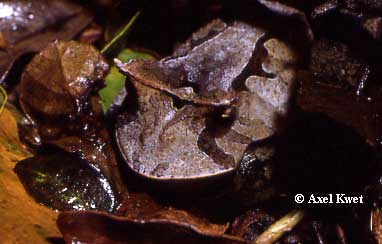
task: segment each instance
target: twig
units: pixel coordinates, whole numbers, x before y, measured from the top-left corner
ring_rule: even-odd
[[[279,220],[277,221],[269,227],[256,239],[255,244],[271,244],[273,243],[281,237],[284,233],[288,232],[296,225],[301,221],[304,216],[304,211],[302,210],[293,210]]]

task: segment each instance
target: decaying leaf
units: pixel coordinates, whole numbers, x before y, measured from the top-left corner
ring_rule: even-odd
[[[309,22],[304,12],[300,11],[300,10],[286,4],[282,3],[282,1],[276,0],[259,0],[257,1],[266,7],[270,10],[276,13],[281,15],[295,17],[299,19],[304,26],[306,33],[307,37],[312,41],[314,39],[314,35],[309,23]]]
[[[51,42],[55,40],[68,40],[72,38],[91,22],[91,16],[81,7],[63,0],[38,0],[32,1],[18,0],[16,1],[1,1],[0,6],[2,15],[0,21],[0,31],[6,44],[5,48],[0,50],[0,82],[4,80],[8,71],[13,64],[21,55],[32,52],[37,52],[43,49]]]
[[[187,225],[192,226],[202,232],[214,234],[224,234],[229,227],[229,223],[217,224],[212,222],[208,219],[203,218],[194,215],[189,212],[159,203],[156,199],[145,193],[129,192],[129,197],[123,202],[118,210],[118,215],[128,217],[126,218],[137,220],[149,221],[154,219],[166,221],[183,225]]]
[[[120,61],[116,60],[117,67],[124,73],[129,75],[146,85],[165,91],[178,97],[183,100],[190,101],[198,104],[211,105],[228,105],[234,100],[235,96],[233,92],[233,84],[247,66],[252,57],[257,41],[264,35],[264,31],[258,28],[253,28],[245,23],[237,22],[228,27],[220,28],[219,32],[205,40],[201,37],[196,38],[204,41],[198,45],[189,46],[190,50],[181,52],[185,56],[165,58],[159,61],[133,61],[123,64]],[[208,36],[210,32],[214,32],[216,23],[210,25],[198,31],[196,35]],[[213,29],[206,32],[206,28]],[[224,23],[218,23],[224,26]]]
[[[372,210],[371,215],[371,230],[377,243],[377,244],[381,244],[382,242],[382,214],[380,209],[376,208]]]
[[[38,133],[38,129],[34,123],[16,106],[11,103],[12,102],[7,102],[5,106],[12,114],[12,115],[15,119],[17,123],[20,139],[23,143],[27,145],[30,149],[35,149],[40,146],[41,146],[41,139],[39,134]]]
[[[317,112],[321,112],[326,114],[335,120],[345,124],[353,128],[361,135],[371,143],[374,144],[377,139],[381,138],[380,123],[378,116],[381,110],[379,108],[378,104],[372,100],[368,102],[367,98],[359,97],[353,92],[348,91],[346,88],[335,86],[314,80],[314,78],[303,79],[299,90],[297,100],[298,104],[304,111]]]
[[[94,126],[94,124],[88,124],[90,133],[80,134],[63,137],[47,142],[46,145],[56,147],[75,155],[85,161],[94,168],[100,171],[99,174],[102,174],[106,179],[102,180],[110,184],[110,193],[113,197],[115,202],[114,207],[118,205],[127,194],[127,189],[119,171],[119,167],[114,150],[111,144],[112,143],[107,130],[101,126]]]
[[[15,170],[28,193],[35,198],[36,201],[56,210],[83,210],[92,209],[102,211],[112,212],[119,206],[114,192],[108,180],[96,166],[82,159],[77,155],[58,150],[52,150],[48,153],[41,153],[34,157],[23,160],[16,165]]]
[[[382,135],[379,115],[382,109],[379,97],[379,90],[376,83],[373,79],[371,66],[362,58],[355,54],[351,48],[343,43],[324,39],[314,42],[312,52],[310,63],[309,70],[300,72],[300,84],[297,96],[297,103],[304,111],[315,112],[323,112],[333,119],[353,128],[373,145]]]
[[[347,28],[349,24],[360,27],[365,31],[373,38],[380,41],[381,36],[382,20],[381,15],[382,9],[382,5],[380,1],[356,0],[336,1],[332,0],[328,0],[323,2],[316,2],[318,3],[313,9],[311,15],[314,20],[321,18],[325,16],[335,15],[337,21],[342,19],[338,16],[346,17],[348,19],[353,20],[341,27]]]
[[[0,230],[0,243],[13,243],[17,244],[32,243],[37,243],[46,244],[50,243],[46,238],[53,237],[61,237],[55,224],[57,213],[35,202],[27,193],[16,175],[13,171],[16,162],[30,156],[21,143],[18,137],[16,121],[8,110],[5,109],[0,115],[0,205],[0,214],[2,222]]]
[[[89,93],[95,89],[97,82],[103,79],[108,71],[108,65],[99,52],[94,47],[73,41],[56,41],[50,45],[40,53],[36,55],[28,65],[23,73],[19,89],[19,100],[22,108],[27,115],[29,115],[39,128],[39,132],[42,137],[48,138],[57,135],[61,131],[60,124],[75,124],[74,121],[79,119],[80,115],[85,113],[88,105]]]
[[[7,94],[5,90],[0,86],[0,115],[7,101]]]
[[[248,211],[234,220],[231,228],[230,233],[236,236],[242,237],[244,239],[248,241],[254,242],[260,235],[263,232],[273,223],[275,222],[275,217],[271,215],[265,211],[258,209],[256,210]]]
[[[108,65],[102,56],[94,47],[73,41],[58,41],[53,43],[32,59],[23,74],[19,91],[19,100],[22,108],[32,119],[38,128],[43,145],[53,145],[87,162],[91,166],[100,171],[101,176],[106,178],[115,199],[112,208],[116,206],[126,192],[126,188],[122,181],[107,129],[103,123],[101,106],[99,97],[93,94],[96,90],[98,82],[102,82],[108,71]],[[45,184],[52,187],[56,184],[54,180]],[[53,171],[59,171],[59,168],[44,168]],[[81,177],[75,174],[72,178]]]
[[[356,90],[359,96],[368,80],[370,73],[370,67],[365,61],[352,54],[350,47],[340,42],[336,42],[323,39],[314,42],[313,44],[311,57],[310,70],[316,78],[323,82],[324,82],[338,86],[342,86],[346,88],[350,87],[352,90]]]
[[[275,166],[275,142],[271,137],[270,139],[258,141],[250,145],[245,152],[237,168],[234,179],[235,188],[237,196],[242,204],[248,206],[254,205],[256,203],[263,202],[270,199],[276,195],[274,170]]]
[[[166,244],[173,243],[199,243],[222,244],[244,244],[248,242],[236,237],[223,234],[218,231],[211,231],[214,227],[208,224],[204,224],[198,221],[188,221],[180,220],[183,218],[188,219],[187,214],[180,212],[174,215],[172,212],[158,214],[158,216],[153,216],[147,219],[142,220],[125,217],[119,217],[97,212],[85,211],[87,212],[67,212],[61,213],[57,222],[60,230],[63,234],[66,242],[70,243],[73,241],[78,241],[86,243],[103,244],[130,243],[128,244],[137,243],[143,244],[154,243]]]

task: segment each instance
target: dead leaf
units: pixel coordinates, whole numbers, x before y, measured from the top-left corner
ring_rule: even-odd
[[[0,213],[2,224],[0,231],[0,243],[13,243],[17,244],[34,243],[51,243],[45,238],[52,237],[59,237],[61,236],[55,224],[57,213],[37,203],[27,194],[17,176],[13,171],[16,162],[30,156],[30,155],[19,141],[16,122],[9,111],[6,108],[0,115],[0,206]]]
[[[24,54],[39,51],[46,47],[49,43],[55,40],[69,40],[77,34],[90,23],[91,19],[90,15],[81,7],[63,0],[36,0],[32,1],[20,0],[14,1],[4,1],[0,3],[0,7],[4,14],[0,20],[0,30],[7,44],[5,49],[0,51],[0,83],[5,79],[9,70],[17,59]]]
[[[143,244],[156,243],[160,244],[181,243],[189,244],[193,243],[208,244],[246,244],[247,242],[239,238],[214,231],[206,231],[205,228],[209,226],[194,221],[188,222],[178,222],[179,216],[187,217],[187,214],[179,212],[175,215],[166,217],[165,215],[158,217],[154,217],[142,220],[123,217],[119,217],[97,212],[85,211],[87,212],[67,212],[61,213],[57,222],[66,242],[71,243],[76,240],[84,243],[103,244],[121,244],[125,243],[131,244],[135,243]]]
[[[22,75],[19,90],[19,102],[24,112],[37,124],[42,140],[49,139],[58,135],[65,129],[62,128],[74,127],[79,124],[79,120],[92,117],[90,114],[83,116],[88,110],[90,101],[89,93],[97,88],[97,82],[100,82],[107,74],[109,66],[98,50],[89,45],[73,41],[57,41],[48,46],[43,51],[36,55],[26,67]]]

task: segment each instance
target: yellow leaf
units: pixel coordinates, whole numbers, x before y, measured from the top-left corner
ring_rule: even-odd
[[[47,238],[61,236],[56,226],[57,213],[37,203],[27,194],[17,176],[13,170],[16,162],[23,159],[32,156],[22,144],[19,139],[16,121],[10,112],[5,108],[0,115],[0,217],[1,221],[0,236],[0,243],[5,244],[14,244],[37,243],[42,244],[49,243]]]

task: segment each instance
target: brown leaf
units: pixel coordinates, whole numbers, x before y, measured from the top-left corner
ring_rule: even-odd
[[[121,178],[115,155],[108,132],[103,122],[102,112],[99,97],[91,94],[98,88],[98,82],[102,82],[108,71],[109,66],[98,50],[89,45],[73,41],[56,41],[34,57],[24,71],[19,89],[19,99],[22,109],[35,123],[41,136],[43,146],[52,145],[81,158],[101,171],[110,184],[117,203],[126,195],[126,188]]]
[[[378,84],[372,74],[371,66],[348,46],[341,42],[322,39],[313,43],[312,53],[310,63],[309,70],[299,72],[299,77],[300,83],[297,95],[297,103],[304,111],[325,113],[331,118],[353,128],[371,144],[375,144],[378,139],[382,137],[379,115],[382,111],[380,99]]]
[[[16,162],[30,156],[18,139],[17,128],[16,122],[9,111],[6,108],[0,115],[0,190],[0,213],[2,224],[0,231],[0,243],[17,243],[21,244],[28,243],[51,243],[45,238],[52,237],[56,237],[60,236],[59,232],[55,225],[57,213],[37,203],[27,194],[17,176],[13,171]]]
[[[349,87],[353,90],[357,90],[361,92],[358,88],[364,86],[368,80],[370,71],[370,68],[365,61],[353,54],[348,46],[340,42],[331,41],[323,39],[314,42],[313,44],[311,57],[310,70],[314,75],[318,79],[324,82],[338,86]],[[360,84],[362,82],[365,84]]]
[[[107,73],[109,66],[100,53],[94,47],[73,41],[56,41],[50,45],[40,53],[36,55],[28,65],[23,73],[19,89],[19,100],[22,108],[37,124],[40,133],[43,139],[56,136],[62,129],[63,124],[68,127],[71,123],[73,127],[79,122],[73,122],[79,119],[80,115],[85,113],[89,102],[89,93],[95,88],[96,82],[102,80]]]
[[[262,210],[254,210],[252,211],[248,211],[244,214],[240,216],[233,221],[230,233],[236,236],[242,237],[244,239],[252,242],[256,240],[263,231],[271,225],[271,224],[275,222],[275,217]]]
[[[130,243],[158,243],[162,244],[173,243],[200,243],[223,244],[245,244],[247,242],[239,238],[223,234],[213,225],[204,223],[191,217],[187,213],[180,211],[173,211],[160,213],[147,219],[133,219],[125,217],[120,217],[94,212],[86,211],[88,212],[67,212],[61,213],[57,222],[60,230],[63,234],[65,240],[69,243],[75,240],[87,243],[101,244]]]
[[[8,71],[16,60],[24,54],[32,52],[37,52],[43,49],[51,42],[55,40],[68,40],[72,38],[88,25],[91,19],[88,13],[81,7],[63,0],[38,0],[32,1],[19,0],[15,1],[7,1],[0,3],[0,7],[4,15],[0,20],[0,31],[3,35],[6,46],[4,50],[0,50],[0,84],[6,77]]]
[[[68,152],[76,155],[82,159],[86,160],[90,164],[99,169],[106,178],[111,186],[111,189],[116,201],[116,205],[126,197],[128,193],[124,182],[119,171],[119,167],[114,150],[111,145],[112,143],[106,128],[99,127],[95,127],[96,133],[89,135],[82,135],[62,137],[58,139],[47,142],[46,145],[53,145]]]
[[[145,193],[139,193],[133,192],[129,194],[129,198],[123,202],[121,207],[118,212],[121,216],[125,216],[129,219],[146,221],[159,220],[168,221],[169,223],[173,223],[181,225],[189,226],[195,229],[200,232],[212,234],[220,235],[225,233],[228,227],[229,223],[221,224],[215,224],[211,223],[208,219],[201,218],[194,215],[186,211],[163,205],[159,203],[147,194]]]
[[[372,210],[371,215],[371,229],[373,233],[374,237],[378,244],[382,244],[382,217],[381,210],[377,208],[376,208]]]
[[[344,87],[332,85],[318,81],[309,74],[305,74],[306,78],[302,79],[297,98],[297,103],[304,111],[325,113],[331,118],[353,128],[362,136],[372,144],[374,144],[376,140],[382,136],[379,124],[381,123],[378,118],[380,111],[382,111],[377,101],[370,100],[369,102],[367,98],[358,96]]]
[[[313,41],[314,37],[314,35],[309,23],[309,22],[304,12],[301,11],[293,7],[283,3],[278,0],[258,0],[258,2],[266,7],[270,10],[281,15],[289,16],[298,18],[304,26],[306,33],[306,34],[310,41]]]

